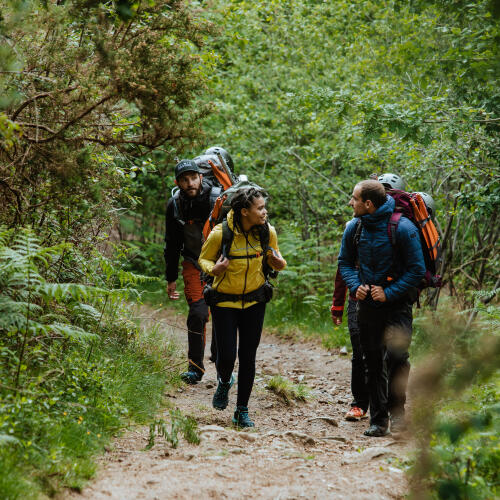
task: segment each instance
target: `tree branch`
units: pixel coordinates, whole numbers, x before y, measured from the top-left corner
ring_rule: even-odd
[[[68,122],[50,137],[39,139],[27,137],[26,139],[30,142],[43,143],[52,141],[60,135],[67,129],[72,125],[76,123],[89,114],[95,109],[113,97],[113,94],[112,94],[102,98],[102,99],[78,115]]]
[[[24,109],[30,104],[35,101],[42,98],[49,97],[54,94],[59,93],[68,93],[78,88],[80,86],[75,86],[64,89],[61,89],[49,92],[40,93],[23,102],[19,107],[14,113],[11,118],[12,121],[15,121],[17,117],[22,111]]]

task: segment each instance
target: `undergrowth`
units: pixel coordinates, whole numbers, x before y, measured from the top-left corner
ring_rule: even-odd
[[[197,421],[192,417],[182,415],[179,409],[170,410],[170,430],[169,432],[167,422],[163,419],[158,419],[150,424],[148,445],[146,447],[147,450],[151,449],[155,444],[157,437],[163,437],[173,448],[177,448],[179,441],[178,433],[181,433],[188,443],[195,444],[200,444],[200,438],[197,432]]]
[[[139,295],[134,286],[149,279],[121,270],[99,254],[83,256],[68,244],[44,248],[30,229],[17,231],[0,229],[0,497],[11,500],[36,498],[42,494],[52,496],[64,486],[78,490],[95,472],[94,456],[102,452],[106,443],[129,422],[150,423],[162,401],[165,384],[178,384],[179,377],[174,365],[178,355],[176,346],[166,340],[158,329],[143,333],[130,319],[127,304]]]
[[[475,299],[478,304],[471,310],[458,314],[450,301],[444,301],[437,312],[425,311],[417,322],[415,352],[419,355],[418,369],[414,372],[412,388],[413,425],[418,443],[418,454],[411,470],[412,498],[421,500],[432,498],[441,500],[498,498],[500,482],[500,369],[500,338],[498,334],[500,311],[498,305],[486,305],[480,300],[484,293],[478,292]],[[475,321],[467,321],[475,316]]]
[[[298,401],[305,402],[310,396],[310,390],[305,384],[296,384],[281,375],[276,375],[269,379],[266,385],[266,389],[270,390],[283,399],[283,400],[288,406],[294,401]]]

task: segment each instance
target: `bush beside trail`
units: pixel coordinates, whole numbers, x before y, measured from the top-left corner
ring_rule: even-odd
[[[20,231],[0,230],[0,471],[0,497],[11,499],[37,498],[40,493],[51,496],[62,487],[79,489],[96,471],[95,457],[118,432],[132,422],[146,422],[152,420],[162,401],[166,383],[171,386],[179,382],[175,365],[178,360],[178,347],[155,330],[143,331],[131,320],[126,308],[128,301],[138,294],[133,287],[142,277],[120,271],[98,253],[82,263],[80,254],[68,245],[49,247],[41,245],[30,229]],[[74,262],[80,262],[75,274]]]

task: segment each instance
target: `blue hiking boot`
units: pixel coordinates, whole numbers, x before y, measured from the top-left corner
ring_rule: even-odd
[[[200,373],[190,370],[181,374],[181,379],[186,383],[192,385],[197,384],[202,379],[202,375]]]
[[[235,380],[232,374],[230,381],[225,383],[219,379],[217,388],[215,393],[213,397],[212,404],[213,407],[219,410],[223,410],[227,407],[228,403],[228,394],[230,389],[234,383]]]
[[[244,406],[237,406],[233,416],[232,423],[238,427],[245,428],[254,427],[254,423],[249,417],[248,412],[248,408]]]

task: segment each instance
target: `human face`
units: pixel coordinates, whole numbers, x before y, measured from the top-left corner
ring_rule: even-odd
[[[245,231],[256,225],[262,225],[266,223],[267,217],[267,210],[265,205],[266,203],[264,197],[258,197],[254,199],[252,205],[248,208],[243,208],[241,211],[242,221]]]
[[[183,174],[177,179],[177,183],[180,189],[185,193],[187,197],[192,198],[196,197],[200,191],[201,188],[202,176],[196,172],[190,172],[188,171]]]
[[[370,208],[369,206],[372,202],[368,199],[365,203],[361,197],[361,187],[355,185],[349,204],[353,209],[355,217],[360,217],[370,212]]]

